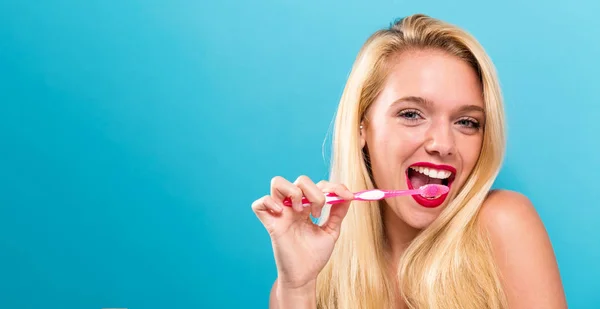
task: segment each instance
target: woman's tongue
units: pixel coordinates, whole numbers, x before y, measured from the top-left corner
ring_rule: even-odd
[[[409,172],[409,179],[414,189],[417,189],[424,185],[429,184],[442,184],[442,179],[432,178],[428,176],[418,172],[412,170],[410,171]]]

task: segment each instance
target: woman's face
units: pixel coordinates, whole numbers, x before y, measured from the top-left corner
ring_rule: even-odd
[[[448,201],[448,196],[453,196],[464,183],[476,164],[482,145],[485,116],[481,85],[475,72],[469,64],[454,56],[435,50],[423,50],[402,53],[393,59],[393,66],[382,91],[365,116],[361,133],[363,144],[369,152],[374,180],[379,189],[412,189],[430,183],[446,184],[451,188],[449,193],[434,199],[430,199],[419,196],[390,198],[386,202],[390,210],[410,227],[421,229],[427,227],[439,214]]]

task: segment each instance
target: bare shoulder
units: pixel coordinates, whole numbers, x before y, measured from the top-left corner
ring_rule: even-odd
[[[488,233],[494,252],[495,259],[501,274],[508,300],[511,308],[567,308],[566,302],[557,263],[550,239],[542,221],[530,199],[521,193],[505,190],[497,190],[489,194],[482,207],[479,217],[481,225]]]
[[[504,190],[493,190],[488,196],[483,204],[480,215],[480,220],[485,228],[491,233],[495,234],[501,232],[517,231],[514,229],[527,229],[528,231],[537,233],[539,237],[544,237],[546,232],[535,208],[529,198],[522,194],[514,191]],[[503,235],[496,235],[501,237]]]

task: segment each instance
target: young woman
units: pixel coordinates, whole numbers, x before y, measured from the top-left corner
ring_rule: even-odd
[[[271,236],[278,276],[271,291],[270,308],[323,308],[327,309],[378,308],[478,309],[489,308],[567,308],[556,260],[547,233],[534,208],[526,197],[516,192],[490,189],[502,165],[505,145],[503,101],[494,66],[479,43],[468,33],[450,24],[420,14],[403,18],[388,29],[378,31],[371,36],[360,51],[346,85],[336,117],[330,180],[316,183],[304,175],[292,182],[280,177],[273,177],[270,194],[255,201],[252,208]],[[352,201],[334,205],[324,204],[324,192],[334,192],[349,201],[353,192],[368,189],[401,189],[416,188],[428,183],[444,184],[450,188],[449,193],[433,199],[416,196],[390,198],[379,202]],[[310,207],[303,207],[300,202],[303,195],[311,201]],[[319,225],[312,224],[309,214],[320,218]],[[282,205],[285,198],[292,198],[292,207]]]

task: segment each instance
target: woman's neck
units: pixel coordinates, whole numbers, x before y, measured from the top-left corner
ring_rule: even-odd
[[[393,265],[397,265],[401,257],[407,248],[414,239],[422,230],[411,227],[402,220],[402,219],[397,216],[389,206],[385,205],[383,208],[383,217],[384,231],[387,242],[387,253],[390,259],[390,261]]]

